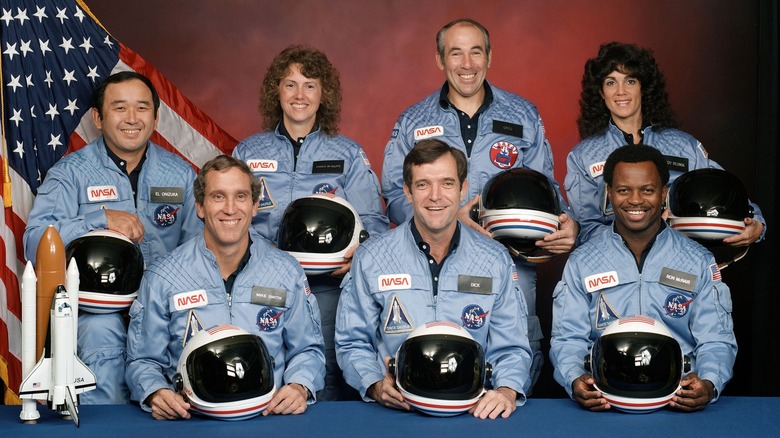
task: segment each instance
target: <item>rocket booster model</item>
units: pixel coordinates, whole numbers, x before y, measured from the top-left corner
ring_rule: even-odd
[[[37,251],[38,277],[29,261],[25,269],[22,284],[22,308],[28,310],[22,317],[22,357],[24,378],[18,395],[24,401],[20,419],[31,422],[39,418],[33,399],[49,401],[50,407],[65,416],[69,416],[79,425],[78,412],[76,408],[77,394],[96,388],[96,376],[76,355],[79,275],[76,263],[72,259],[65,272],[65,251],[59,235],[53,226],[49,226],[41,239]],[[50,326],[50,347],[45,346],[47,326]],[[33,340],[40,341],[42,353],[36,353]],[[37,302],[37,312],[29,311],[30,302]],[[41,358],[32,368],[35,357]],[[43,312],[41,306],[48,306]]]

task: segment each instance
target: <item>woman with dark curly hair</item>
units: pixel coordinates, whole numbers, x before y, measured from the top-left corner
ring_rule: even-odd
[[[266,73],[261,86],[259,108],[262,115],[264,131],[246,138],[236,146],[232,156],[247,162],[261,183],[262,191],[259,200],[259,210],[253,221],[253,228],[266,239],[275,242],[284,211],[293,200],[313,194],[334,194],[347,200],[358,213],[365,228],[372,236],[388,230],[388,221],[383,212],[378,179],[371,169],[367,156],[358,144],[338,133],[341,104],[341,90],[339,74],[324,53],[314,48],[299,45],[286,48],[273,60]],[[350,263],[329,275],[309,276],[309,283],[319,306],[325,343],[326,368],[325,387],[317,396],[319,400],[338,400],[358,398],[357,393],[344,382],[335,357],[334,342],[335,316],[340,290],[341,277],[349,270]],[[345,255],[350,258],[354,248]]]
[[[610,42],[601,46],[597,55],[586,62],[583,75],[579,117],[577,121],[581,140],[568,154],[566,175],[564,185],[572,212],[582,228],[577,241],[584,242],[598,230],[613,222],[614,216],[605,194],[605,183],[602,177],[603,166],[609,154],[616,149],[627,144],[645,144],[657,148],[666,156],[670,172],[670,182],[686,171],[702,168],[722,168],[719,164],[708,158],[708,154],[700,142],[690,135],[677,129],[665,88],[665,81],[651,50],[620,42]],[[746,229],[740,234],[723,239],[728,246],[746,246],[763,237],[765,222],[758,206],[752,203],[755,218],[745,218]]]

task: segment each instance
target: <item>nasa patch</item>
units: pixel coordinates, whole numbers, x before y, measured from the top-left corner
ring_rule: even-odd
[[[601,162],[596,162],[589,165],[588,168],[589,173],[592,178],[595,178],[602,175],[604,169],[605,161],[599,161]]]
[[[505,141],[499,141],[492,145],[489,153],[491,161],[495,166],[501,169],[508,169],[514,166],[519,154],[518,149],[515,145]]]
[[[389,308],[389,311],[384,326],[384,333],[389,334],[396,334],[410,332],[414,329],[412,322],[397,295],[393,295]]]
[[[418,128],[414,129],[414,140],[417,141],[444,135],[444,127],[440,125],[430,126]]]
[[[264,177],[260,177],[260,183],[259,210],[264,210],[274,208],[276,205],[271,195],[266,181]]]
[[[118,193],[116,186],[110,185],[104,186],[91,186],[87,187],[87,197],[89,202],[97,202],[111,200],[119,200]]]
[[[247,164],[252,172],[276,172],[278,168],[278,160],[258,159],[251,159],[246,161]]]
[[[677,318],[681,318],[687,314],[688,306],[693,302],[693,298],[689,298],[683,294],[677,293],[672,293],[667,296],[663,306],[666,312],[666,316]]]
[[[312,194],[335,194],[335,193],[337,189],[330,184],[328,183],[322,183],[317,185],[316,185],[312,191]]]
[[[280,323],[280,318],[283,313],[276,309],[269,307],[264,307],[258,312],[256,320],[256,324],[259,331],[271,332],[275,330],[279,327]]]
[[[208,296],[205,289],[190,291],[179,293],[172,297],[174,309],[178,311],[204,306],[208,304]]]
[[[482,309],[480,305],[472,304],[464,307],[461,317],[462,322],[464,327],[472,330],[476,330],[484,326],[486,318],[489,312]]]
[[[169,204],[165,204],[157,207],[154,212],[153,217],[153,221],[157,227],[163,228],[168,227],[172,225],[176,222],[177,214],[179,207],[175,207]]]
[[[391,133],[391,139],[395,139],[397,138],[399,133],[399,129],[398,128],[394,128]]]

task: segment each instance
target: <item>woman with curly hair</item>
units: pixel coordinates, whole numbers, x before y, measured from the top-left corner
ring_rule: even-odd
[[[665,88],[665,81],[651,50],[625,43],[611,42],[601,46],[597,55],[586,62],[583,75],[579,117],[577,121],[581,140],[569,153],[567,159],[567,173],[564,183],[572,213],[582,228],[577,241],[583,242],[614,219],[612,208],[606,197],[605,183],[602,176],[603,166],[609,154],[616,149],[627,144],[645,144],[657,148],[666,156],[670,172],[670,182],[686,171],[702,168],[722,168],[710,158],[700,142],[690,135],[677,129]],[[763,237],[765,222],[757,205],[751,203],[755,213],[754,218],[745,218],[746,229],[740,234],[723,239],[728,246],[746,246]]]
[[[338,133],[342,95],[339,74],[324,53],[314,48],[299,45],[286,48],[274,58],[261,84],[259,109],[262,115],[264,131],[246,138],[236,146],[232,156],[247,162],[260,181],[262,187],[258,212],[253,221],[253,228],[265,238],[275,243],[284,211],[293,200],[309,195],[330,193],[346,199],[356,210],[370,235],[376,235],[388,229],[388,221],[383,212],[378,179],[371,169],[367,156],[358,144]],[[334,341],[335,317],[340,291],[341,277],[350,269],[348,264],[330,275],[309,276],[309,283],[319,306],[325,343],[326,368],[325,387],[316,397],[320,400],[341,400],[358,398],[358,394],[345,383],[335,358]],[[346,254],[350,258],[354,248]]]

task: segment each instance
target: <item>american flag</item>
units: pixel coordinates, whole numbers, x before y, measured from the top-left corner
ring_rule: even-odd
[[[68,152],[78,150],[100,135],[90,117],[91,91],[101,80],[118,71],[134,70],[152,79],[161,99],[160,120],[152,141],[181,156],[196,168],[220,153],[230,154],[238,141],[220,128],[149,64],[110,35],[81,0],[0,0],[0,69],[2,73],[2,173],[4,214],[0,222],[0,330],[0,358],[8,363],[8,388],[15,391],[21,382],[21,309],[19,282],[24,266],[22,239],[26,221],[36,192],[50,167]]]

